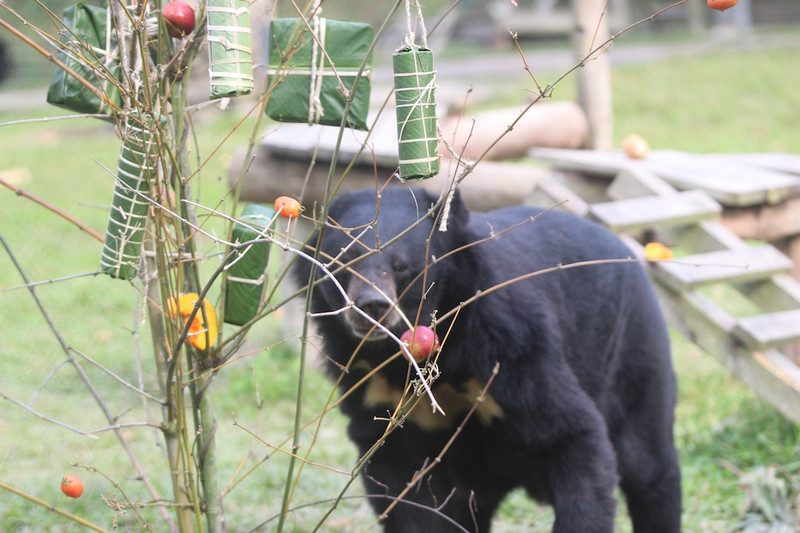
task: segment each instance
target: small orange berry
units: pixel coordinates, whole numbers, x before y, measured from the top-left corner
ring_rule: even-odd
[[[83,482],[75,474],[67,474],[62,480],[60,486],[63,493],[69,497],[74,498],[80,497],[83,492]]]
[[[302,210],[301,204],[295,199],[288,196],[279,196],[274,203],[274,207],[277,213],[282,217],[290,219],[298,217]]]

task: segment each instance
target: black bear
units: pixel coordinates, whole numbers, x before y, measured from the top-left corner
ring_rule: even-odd
[[[339,288],[320,267],[311,305],[329,371],[347,394],[340,407],[349,418],[349,436],[369,459],[363,477],[371,501],[387,532],[489,531],[493,514],[508,491],[522,486],[534,499],[551,504],[555,510],[554,532],[613,532],[616,509],[615,488],[621,486],[636,533],[680,531],[681,499],[680,472],[672,434],[676,389],[667,330],[648,276],[619,238],[592,222],[559,212],[519,206],[486,213],[469,212],[457,193],[450,202],[446,231],[440,231],[441,201],[422,189],[397,186],[381,191],[367,190],[341,194],[331,203],[320,247],[320,259],[338,281]],[[430,387],[445,415],[433,413],[429,402],[408,412],[396,408],[417,396],[406,386],[416,375],[395,340],[414,323],[434,326],[442,346],[435,358],[438,377]],[[309,281],[311,261],[299,260],[293,274],[303,286]],[[396,426],[380,446],[375,446],[388,427]]]

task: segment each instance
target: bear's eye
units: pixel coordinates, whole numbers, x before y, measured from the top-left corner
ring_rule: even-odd
[[[408,272],[409,268],[407,263],[399,259],[395,259],[393,262],[393,268],[396,273],[400,274],[404,274]]]

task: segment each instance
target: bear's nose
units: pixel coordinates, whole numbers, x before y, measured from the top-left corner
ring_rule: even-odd
[[[358,298],[354,303],[358,307],[368,315],[376,320],[379,320],[389,312],[391,306],[389,302],[379,294],[369,294]]]

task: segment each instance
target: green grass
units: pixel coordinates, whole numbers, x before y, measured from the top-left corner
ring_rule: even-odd
[[[710,55],[615,69],[613,80],[617,139],[634,130],[648,138],[654,147],[703,152],[800,151],[800,142],[791,118],[800,107],[795,50]],[[747,470],[758,465],[792,463],[800,450],[799,429],[729,376],[713,358],[679,337],[673,337],[681,390],[676,433],[684,475],[686,531],[724,531],[738,521],[745,499],[733,469]],[[282,442],[292,429],[298,356],[279,340],[294,334],[283,321],[267,321],[251,332],[245,357],[223,369],[213,386],[223,484],[270,453],[270,458],[225,497],[229,528],[237,532],[253,527],[276,513],[283,489],[286,458],[232,424],[234,419],[272,445]],[[3,176],[22,176],[21,186],[74,215],[100,232],[104,231],[120,142],[109,125],[82,120],[0,127]],[[80,500],[68,500],[59,493],[58,482],[76,463],[94,466],[118,482],[135,502],[150,500],[110,432],[92,440],[46,422],[1,399],[0,454],[4,482],[104,526],[109,526],[115,513],[100,497],[120,494],[100,475],[77,469],[86,482],[86,493]],[[27,404],[37,392],[34,410],[86,430],[108,425],[69,365],[58,366],[66,359],[26,289],[10,289],[22,282],[5,251],[0,257],[0,392]],[[153,392],[156,387],[147,327],[141,323],[136,287],[100,275],[39,286],[36,291],[66,343],[102,363],[127,380]],[[101,244],[11,191],[1,189],[0,232],[29,277],[38,281],[97,271]],[[86,362],[80,362],[120,423],[160,418],[157,409]],[[0,523],[15,531],[69,531],[74,524],[5,491],[0,496]],[[347,471],[357,456],[344,435],[344,418],[336,411],[327,416],[311,459]],[[552,514],[533,505],[520,493],[512,494],[496,521],[497,531],[548,531]],[[158,431],[138,427],[126,429],[127,437],[164,497],[171,497]],[[201,201],[212,205],[224,190],[232,151],[247,142],[249,126],[236,132],[202,172]],[[313,466],[306,466],[294,501],[305,504],[332,497],[347,483],[348,475]],[[202,154],[219,143],[240,116],[238,108],[223,114],[212,108],[197,118]],[[362,499],[346,500],[332,518],[335,530],[348,531],[368,525],[373,517]],[[322,409],[332,386],[317,370],[307,372],[305,412],[309,416]],[[290,522],[294,531],[307,531],[326,506],[316,505],[292,514]],[[2,120],[57,114],[53,108],[38,107],[4,116]],[[123,529],[135,526],[132,512],[118,517]],[[524,99],[524,89],[507,89],[502,94]],[[556,96],[570,97],[569,79]],[[311,432],[305,432],[301,453],[310,445]],[[144,514],[160,525],[154,510]]]
[[[653,149],[671,149],[699,153],[713,152],[730,153],[743,153],[759,151],[800,152],[800,136],[791,134],[795,115],[800,106],[800,95],[793,88],[798,76],[796,72],[797,48],[754,52],[727,52],[722,45],[720,53],[699,56],[691,59],[677,58],[661,63],[616,68],[613,73],[613,92],[616,136],[619,141],[630,132],[636,132],[648,139]]]

